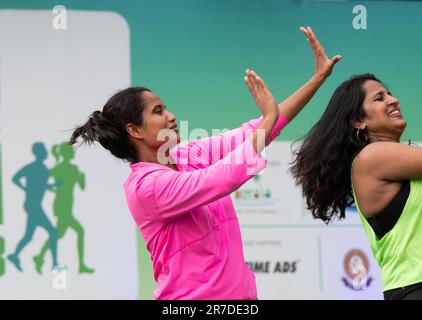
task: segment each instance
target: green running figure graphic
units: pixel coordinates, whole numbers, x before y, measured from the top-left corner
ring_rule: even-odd
[[[79,273],[93,273],[95,270],[86,266],[84,262],[84,232],[83,228],[73,215],[73,195],[76,184],[83,190],[85,189],[85,178],[83,173],[79,171],[78,167],[70,162],[74,157],[74,149],[66,142],[53,146],[52,153],[58,164],[49,171],[50,176],[56,181],[62,181],[62,184],[58,186],[53,190],[56,194],[53,205],[54,215],[58,217],[57,224],[58,239],[61,239],[69,228],[73,229],[77,235],[77,243],[79,263]],[[49,243],[46,242],[38,255],[33,258],[36,266],[36,270],[40,275],[42,272],[42,267],[44,260],[44,256],[49,247]],[[60,157],[62,161],[60,162]]]
[[[46,190],[51,190],[61,184],[58,181],[54,184],[48,184],[48,177],[49,179],[48,169],[43,162],[48,156],[46,148],[42,142],[37,142],[32,145],[32,151],[36,158],[35,161],[25,166],[16,173],[12,179],[13,183],[15,184],[25,192],[25,197],[24,208],[27,213],[27,224],[25,234],[18,244],[14,253],[10,254],[7,258],[19,271],[23,271],[20,263],[19,254],[28,243],[32,240],[34,232],[37,227],[43,227],[48,232],[49,236],[48,243],[51,248],[53,267],[57,265],[57,232],[46,215],[42,207],[42,201]],[[22,178],[25,178],[25,184],[22,183]]]

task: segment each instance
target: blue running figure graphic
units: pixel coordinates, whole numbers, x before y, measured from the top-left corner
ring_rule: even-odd
[[[48,169],[44,163],[48,155],[45,145],[41,142],[37,142],[32,145],[32,151],[36,159],[31,163],[25,166],[16,173],[12,179],[13,183],[15,184],[25,192],[24,210],[27,212],[27,224],[24,236],[17,245],[15,252],[9,255],[8,259],[19,271],[23,271],[20,263],[19,254],[32,239],[34,232],[37,227],[42,227],[48,232],[49,236],[48,240],[51,250],[52,255],[53,267],[57,265],[57,231],[49,220],[42,207],[42,201],[47,190],[51,190],[62,183],[58,181],[53,184],[48,184],[49,174]],[[26,183],[21,183],[24,177]]]

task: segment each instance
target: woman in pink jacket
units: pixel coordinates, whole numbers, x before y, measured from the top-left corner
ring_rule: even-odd
[[[129,88],[119,92],[110,98],[101,111],[95,111],[84,125],[75,130],[70,140],[72,145],[81,137],[83,142],[90,143],[97,141],[117,157],[130,162],[131,172],[124,186],[128,205],[151,255],[157,288],[154,295],[154,299],[258,299],[254,274],[246,265],[243,254],[242,241],[238,220],[229,195],[266,166],[266,161],[260,154],[264,147],[269,144],[309,101],[329,75],[340,56],[328,59],[310,28],[301,28],[311,45],[316,61],[315,73],[309,81],[279,106],[263,81],[252,71],[246,71],[245,82],[262,114],[260,118],[244,123],[240,128],[174,148],[180,140],[175,117],[156,94],[143,87]]]

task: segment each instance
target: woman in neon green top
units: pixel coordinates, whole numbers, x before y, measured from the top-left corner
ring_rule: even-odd
[[[336,89],[322,117],[307,135],[301,147],[296,151],[294,163],[291,169],[294,177],[301,186],[309,208],[315,218],[322,219],[326,224],[336,217],[341,219],[345,217],[345,209],[355,201],[363,226],[368,237],[373,254],[381,268],[384,299],[422,299],[422,179],[422,148],[400,144],[400,138],[406,126],[406,122],[401,115],[400,103],[376,77],[370,74],[356,75],[344,82]]]

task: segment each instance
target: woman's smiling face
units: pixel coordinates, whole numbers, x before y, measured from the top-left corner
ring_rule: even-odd
[[[384,140],[398,140],[406,127],[407,123],[403,118],[400,107],[400,101],[396,98],[379,82],[372,80],[368,80],[362,85],[362,89],[365,93],[365,98],[363,104],[363,108],[366,115],[360,122],[359,128],[366,129],[368,135],[371,141]]]

